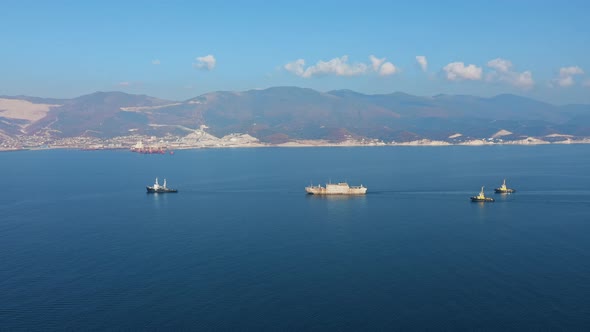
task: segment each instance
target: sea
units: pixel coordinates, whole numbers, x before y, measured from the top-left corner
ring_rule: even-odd
[[[173,155],[145,155],[122,151],[47,150],[0,153],[0,331],[217,330],[246,331],[481,330],[590,330],[590,145],[547,145],[537,146],[354,147],[201,149],[178,151]],[[369,187],[366,197],[321,197],[305,194],[305,185],[344,182]],[[180,192],[173,194],[146,194],[146,188],[157,178]],[[495,203],[472,203],[468,197],[476,195],[482,187]],[[518,192],[507,195],[492,193],[504,181]]]

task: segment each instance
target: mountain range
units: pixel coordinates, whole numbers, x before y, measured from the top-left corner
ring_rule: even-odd
[[[13,137],[26,135],[49,136],[60,138],[86,136],[105,138],[135,134],[155,136],[175,135],[182,136],[203,128],[212,135],[221,136],[233,133],[245,133],[269,143],[279,143],[304,139],[319,139],[336,142],[351,139],[365,138],[401,142],[423,139],[440,140],[488,138],[498,134],[507,140],[528,137],[568,135],[575,137],[590,137],[590,105],[583,104],[559,106],[511,94],[503,94],[488,98],[466,95],[440,95],[425,97],[398,92],[387,94],[364,94],[349,90],[321,92],[312,89],[295,87],[273,87],[268,89],[237,92],[222,91],[208,93],[183,101],[174,101],[120,92],[98,92],[70,99],[43,98],[24,96],[0,96],[0,137]]]

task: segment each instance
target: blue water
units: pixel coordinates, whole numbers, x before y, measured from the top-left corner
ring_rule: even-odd
[[[0,171],[3,189],[0,193],[0,330],[322,330],[548,330],[582,330],[590,328],[590,145],[569,146],[547,146],[230,149],[178,151],[175,155],[141,155],[123,151],[34,151],[0,154]],[[304,186],[333,180],[368,186],[367,196],[323,198],[305,195]],[[145,188],[157,176],[180,190],[178,194],[146,195]],[[498,200],[492,204],[471,203],[468,197],[477,193],[481,186]],[[491,194],[505,177],[517,193],[506,196]]]

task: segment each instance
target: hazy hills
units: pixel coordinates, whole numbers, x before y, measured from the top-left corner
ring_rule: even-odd
[[[538,137],[554,134],[563,134],[586,137],[590,136],[590,105],[576,105],[558,106],[519,96],[506,94],[488,98],[464,95],[442,95],[423,97],[399,93],[369,95],[347,90],[325,92],[295,87],[276,87],[268,89],[239,92],[212,92],[184,101],[169,101],[142,95],[135,95],[118,92],[99,92],[70,99],[56,99],[19,96],[13,97],[0,97],[0,136],[31,135],[48,135],[60,137],[90,136],[104,138],[134,134],[161,136],[168,134],[183,136],[204,125],[212,135],[221,136],[231,133],[246,133],[266,142],[277,143],[297,139],[320,139],[339,141],[349,138],[373,138],[388,141],[409,141],[423,138],[441,140],[488,138],[502,130],[503,139],[514,139],[530,136]]]

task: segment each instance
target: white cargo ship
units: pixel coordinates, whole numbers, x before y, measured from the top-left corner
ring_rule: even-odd
[[[311,185],[305,188],[305,189],[308,194],[323,195],[362,195],[366,194],[367,188],[362,185],[358,186],[349,186],[348,183],[341,182],[336,184],[328,183],[324,188],[320,185],[315,186]]]

